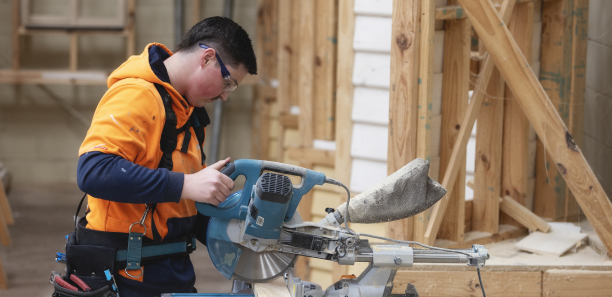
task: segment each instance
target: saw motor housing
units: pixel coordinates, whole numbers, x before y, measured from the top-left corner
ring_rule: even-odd
[[[259,177],[253,189],[246,219],[246,224],[242,238],[249,248],[257,252],[264,251],[270,245],[276,244],[280,236],[281,231],[293,192],[293,186],[291,181],[288,176],[270,172],[266,172]]]

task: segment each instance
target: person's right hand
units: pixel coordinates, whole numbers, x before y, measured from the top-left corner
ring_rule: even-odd
[[[188,199],[200,202],[211,204],[216,206],[227,198],[234,186],[234,181],[227,176],[219,172],[225,164],[229,162],[231,158],[227,158],[193,174],[184,174],[184,182],[181,197],[181,199]]]

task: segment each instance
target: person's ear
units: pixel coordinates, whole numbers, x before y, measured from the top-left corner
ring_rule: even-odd
[[[205,49],[201,57],[201,65],[203,66],[208,65],[211,61],[211,60],[215,58],[215,50],[210,48],[209,49]]]

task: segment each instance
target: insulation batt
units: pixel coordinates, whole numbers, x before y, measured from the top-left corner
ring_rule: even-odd
[[[430,163],[423,159],[417,158],[386,178],[386,179],[362,193],[357,195],[350,200],[349,219],[351,223],[376,223],[393,221],[409,217],[424,211],[433,205],[438,201],[446,194],[447,190],[428,176]],[[346,202],[336,208],[346,220]]]

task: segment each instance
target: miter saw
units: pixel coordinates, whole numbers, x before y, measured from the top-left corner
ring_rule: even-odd
[[[416,263],[462,263],[481,268],[489,256],[483,246],[475,245],[470,249],[452,250],[430,247],[418,243],[386,239],[394,243],[370,243],[367,237],[385,239],[379,236],[358,233],[348,228],[348,221],[355,223],[370,223],[391,221],[411,216],[428,208],[444,196],[446,190],[428,177],[429,162],[421,159],[416,159],[373,188],[349,200],[335,210],[327,207],[327,216],[319,222],[304,222],[296,210],[303,196],[315,186],[327,183],[347,188],[341,183],[319,172],[286,164],[256,160],[237,160],[233,163],[229,163],[220,171],[234,180],[241,175],[246,178],[243,190],[233,193],[222,203],[215,207],[209,204],[198,203],[196,207],[200,213],[211,217],[207,235],[207,246],[213,265],[228,279],[235,278],[233,292],[237,293],[253,282],[265,282],[283,275],[289,291],[293,297],[367,296],[372,297],[391,296],[395,274],[398,268],[409,267]],[[352,265],[358,262],[370,262],[369,266],[360,276],[353,278],[344,278],[324,290],[317,284],[301,280],[293,275],[292,267],[298,255],[333,261],[341,265]],[[419,296],[413,285],[400,289],[405,294],[393,296]],[[167,294],[161,296],[204,296],[207,294]],[[299,184],[294,185],[289,176],[301,177]],[[427,248],[412,248],[411,244]]]

